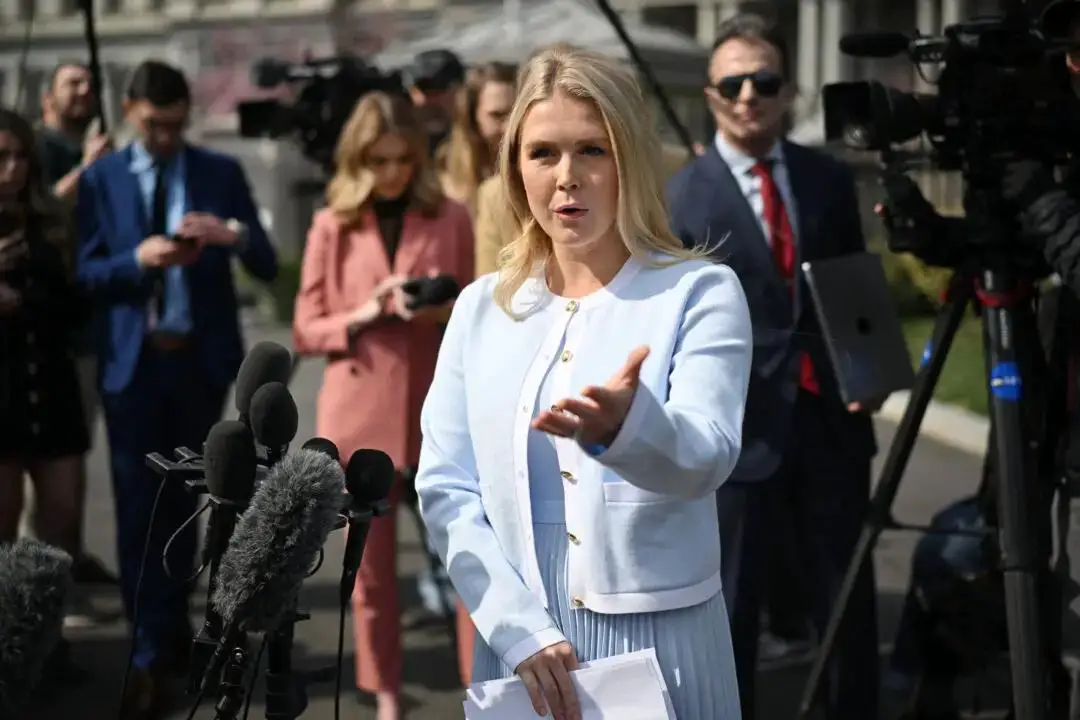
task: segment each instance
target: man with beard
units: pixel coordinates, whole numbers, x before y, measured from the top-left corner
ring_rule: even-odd
[[[40,147],[47,182],[52,186],[56,195],[64,199],[73,198],[82,169],[109,151],[111,144],[108,136],[96,131],[90,133],[98,108],[98,100],[94,95],[89,68],[79,62],[64,61],[54,69],[49,85],[42,99],[43,124],[39,131]]]
[[[73,204],[79,179],[84,169],[110,151],[110,138],[93,127],[98,113],[98,100],[95,96],[89,69],[85,64],[75,61],[63,61],[55,67],[42,99],[42,123],[38,130],[39,150],[46,182],[58,197]],[[94,426],[98,402],[95,392],[96,361],[90,350],[90,327],[75,340],[85,412],[89,425]],[[115,584],[115,580],[98,559],[81,552],[75,559],[72,569],[75,582],[83,584]],[[70,519],[70,532],[76,547],[82,547],[85,477],[79,487],[72,490],[80,496],[76,515]],[[79,613],[68,616],[68,623],[77,622]],[[37,508],[34,514],[54,511],[50,508]],[[72,254],[69,259],[74,266],[74,248],[69,248]]]

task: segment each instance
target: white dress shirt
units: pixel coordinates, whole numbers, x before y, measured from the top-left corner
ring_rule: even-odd
[[[761,227],[765,240],[771,247],[772,241],[769,228],[764,215],[764,203],[761,191],[761,178],[752,171],[760,159],[748,155],[729,144],[718,132],[715,137],[715,145],[720,156],[728,166]],[[763,159],[772,164],[772,174],[785,206],[791,227],[793,241],[797,242],[798,236],[797,208],[781,143],[777,141]]]
[[[602,385],[624,365],[632,349],[643,344],[650,348],[628,416],[611,446],[595,455],[570,439],[556,441],[568,535],[568,581],[573,606],[613,614],[660,611],[692,606],[710,599],[721,589],[719,537],[714,492],[728,477],[738,458],[752,347],[749,311],[740,281],[728,267],[701,260],[675,262],[655,256],[645,261],[631,258],[608,286],[580,300],[559,299],[548,291],[542,273],[532,277],[516,294],[512,305],[519,312],[560,303],[560,313],[534,312],[516,321],[493,303],[494,273],[478,279],[461,293],[449,322],[421,419],[423,442],[416,485],[425,524],[457,590],[482,637],[511,669],[541,649],[564,639],[549,615],[534,542],[527,441],[538,395],[546,375],[559,396],[575,396],[589,384]]]

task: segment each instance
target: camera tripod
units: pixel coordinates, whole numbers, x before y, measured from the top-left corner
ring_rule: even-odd
[[[1061,634],[1050,632],[1045,591],[1041,591],[1049,571],[1049,521],[1039,522],[1038,511],[1043,508],[1048,519],[1049,506],[1041,492],[1054,486],[1055,451],[1064,413],[1065,387],[1053,387],[1064,380],[1064,372],[1054,373],[1063,349],[1054,346],[1050,363],[1042,352],[1034,310],[1035,276],[1027,276],[1006,260],[991,269],[958,270],[950,281],[945,304],[939,314],[907,406],[885,460],[878,485],[805,686],[798,717],[807,718],[817,698],[825,670],[840,631],[849,600],[862,565],[869,561],[879,535],[886,529],[919,529],[896,522],[891,510],[922,421],[955,336],[968,306],[974,301],[981,312],[989,390],[991,435],[987,458],[996,472],[996,532],[1003,578],[1011,670],[1014,720],[1043,720],[1049,717],[1049,700],[1054,694],[1048,684],[1050,664]]]

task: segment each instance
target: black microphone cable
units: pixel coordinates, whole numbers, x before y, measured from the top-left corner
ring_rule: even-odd
[[[152,507],[146,533],[144,537],[143,551],[140,563],[133,600],[131,630],[132,634],[127,655],[116,716],[118,720],[123,716],[123,704],[126,697],[134,662],[137,644],[136,629],[138,627],[139,609],[143,581],[145,574],[156,517],[163,492],[166,485],[169,481],[167,477],[162,477],[158,487]],[[169,547],[179,531],[168,540],[163,551],[161,559],[165,573],[171,577],[167,562],[167,555]],[[207,504],[190,517],[181,525],[181,529],[186,526],[205,511],[210,504]],[[198,577],[197,573],[192,577]]]
[[[143,580],[150,548],[157,511],[167,478],[162,477],[152,507],[145,539],[135,590],[133,601],[131,629],[132,635],[129,646],[116,716],[117,720],[123,716],[123,705],[126,697],[136,651],[136,631],[139,613],[139,605]]]

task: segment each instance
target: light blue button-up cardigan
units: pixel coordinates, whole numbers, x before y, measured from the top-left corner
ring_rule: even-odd
[[[683,608],[708,600],[721,590],[719,533],[713,492],[727,479],[738,458],[752,351],[751,321],[743,289],[732,269],[697,259],[655,265],[656,257],[647,263],[632,258],[608,287],[573,304],[553,297],[538,275],[517,291],[512,305],[519,313],[540,302],[561,302],[585,325],[585,344],[575,350],[573,388],[603,383],[624,365],[631,350],[642,344],[651,348],[629,413],[614,443],[600,454],[560,452],[567,519],[577,539],[568,556],[569,585],[577,605],[601,613],[635,613]],[[536,369],[551,364],[558,339],[549,314],[515,320],[493,303],[496,275],[483,276],[461,293],[450,319],[421,419],[423,442],[416,485],[425,522],[455,586],[482,637],[511,669],[539,650],[564,639],[549,616],[533,540],[526,438],[544,373]]]

